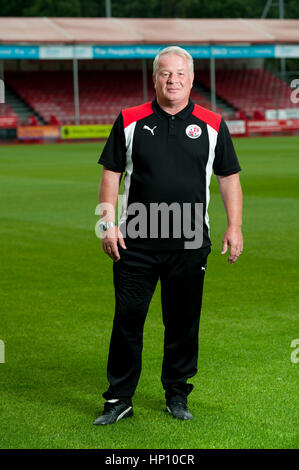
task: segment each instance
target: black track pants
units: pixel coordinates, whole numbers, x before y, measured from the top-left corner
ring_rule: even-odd
[[[121,259],[113,265],[115,293],[115,314],[109,352],[107,374],[110,385],[107,391],[102,395],[106,399],[120,398],[130,403],[140,377],[142,362],[143,328],[150,302],[159,278],[161,282],[161,297],[163,321],[165,327],[164,346],[164,354],[161,378],[167,401],[176,400],[187,401],[187,395],[193,390],[193,385],[186,383],[188,378],[193,377],[197,371],[198,345],[198,334],[202,297],[203,284],[207,257],[210,251],[210,247],[194,250],[186,250],[179,252],[163,252],[139,251],[130,249],[124,250],[120,248]]]

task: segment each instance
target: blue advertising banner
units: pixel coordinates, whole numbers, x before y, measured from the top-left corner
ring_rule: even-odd
[[[209,46],[181,46],[183,47],[187,50],[194,59],[207,59],[211,57],[211,47]]]
[[[161,50],[168,45],[134,45],[130,46],[93,46],[93,58],[118,59],[122,58],[124,59],[128,58],[129,59],[154,58],[160,50]],[[190,46],[186,45],[182,46],[195,58],[210,58],[210,46]]]
[[[195,59],[199,58],[203,59],[207,59],[211,57],[220,58],[252,58],[275,57],[275,49],[274,45],[237,46],[224,46],[220,45],[210,46],[194,46],[182,45],[191,55]],[[120,58],[130,58],[134,59],[139,58],[154,58],[157,53],[167,45],[159,45],[155,46],[143,45],[141,46],[138,45],[134,46],[93,46],[93,58],[105,58],[109,59]]]
[[[27,46],[29,45],[0,45],[0,59],[54,59],[58,60],[78,58],[79,59],[153,59],[160,50],[168,46],[163,44],[153,45],[142,44],[140,45],[55,45]],[[229,59],[248,58],[289,57],[299,57],[299,45],[271,45],[215,45],[211,46],[207,45],[182,45],[191,54],[194,59],[225,58]]]
[[[159,51],[164,47],[157,45],[129,45],[125,46],[119,45],[121,46],[93,46],[93,58],[118,59],[123,58],[121,59],[149,58],[154,58]]]
[[[211,57],[220,58],[252,58],[275,57],[275,49],[274,45],[239,46],[199,46],[192,46],[184,45],[183,47],[191,54],[194,59],[207,59]],[[130,58],[134,59],[139,58],[154,58],[157,53],[167,45],[147,46],[149,45],[137,46],[93,46],[93,58],[105,58],[109,59],[120,58]]]
[[[39,59],[39,46],[32,46],[4,45],[0,45],[0,59]]]
[[[217,58],[230,58],[228,59],[237,58],[260,58],[275,57],[275,49],[274,45],[267,45],[237,46],[224,46],[212,46],[211,51],[212,57]]]

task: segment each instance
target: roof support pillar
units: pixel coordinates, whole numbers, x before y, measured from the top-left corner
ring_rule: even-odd
[[[212,111],[216,112],[216,89],[215,70],[215,59],[216,58],[212,57],[210,59],[210,81],[211,99],[211,103]]]
[[[106,17],[111,17],[111,0],[106,0],[105,3]]]
[[[78,74],[78,61],[75,55],[75,45],[74,47],[73,68],[73,78],[74,98],[74,102],[75,120],[75,124],[78,125],[80,124],[80,120],[79,101],[79,95]]]
[[[0,115],[4,115],[5,113],[5,94],[4,75],[4,60],[0,60]]]
[[[276,76],[274,94],[274,104],[276,112],[275,115],[277,120],[278,118],[279,120],[279,95],[278,82],[277,77],[279,77],[279,59],[275,59],[275,69],[276,73],[275,74]]]
[[[286,68],[286,62],[285,58],[281,58],[280,61],[280,66],[282,78],[285,82],[286,74],[285,76]],[[284,18],[284,0],[279,0],[279,14],[280,20],[283,20]]]
[[[147,102],[148,100],[148,92],[147,75],[147,64],[146,59],[142,59],[142,73],[143,91],[143,98],[144,102]]]

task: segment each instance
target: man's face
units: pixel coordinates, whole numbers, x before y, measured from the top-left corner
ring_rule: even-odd
[[[162,105],[168,105],[172,104],[181,105],[187,105],[193,83],[194,75],[190,73],[189,64],[187,60],[188,59],[183,56],[172,53],[161,55],[158,66],[157,76],[153,76],[156,92],[158,102]]]

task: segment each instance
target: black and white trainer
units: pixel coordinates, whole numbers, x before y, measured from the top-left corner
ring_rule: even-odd
[[[190,420],[194,418],[188,409],[188,408],[186,404],[178,401],[179,402],[173,402],[167,403],[166,409],[174,418],[182,420]]]
[[[120,419],[128,417],[133,415],[133,408],[123,401],[121,400],[110,400],[106,402],[105,401],[103,413],[94,421],[93,425],[103,425],[112,424],[120,420]]]

